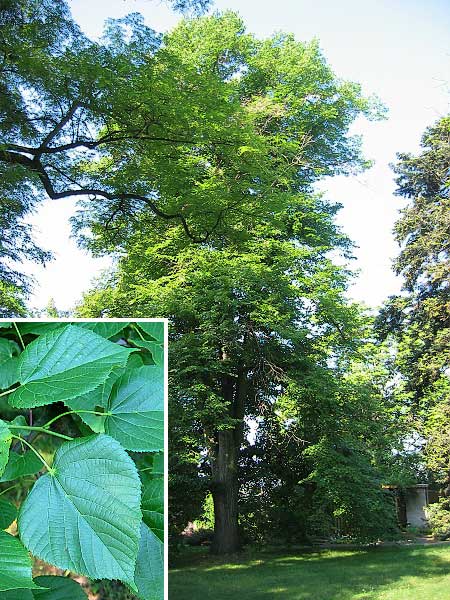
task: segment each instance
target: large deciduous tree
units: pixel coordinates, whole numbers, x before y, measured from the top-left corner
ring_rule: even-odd
[[[141,210],[163,218],[184,220],[180,206],[161,206],[157,200],[158,184],[155,177],[162,155],[167,159],[171,151],[178,153],[178,144],[194,145],[199,136],[187,124],[191,117],[189,106],[177,105],[184,95],[175,93],[176,79],[186,77],[179,65],[172,63],[163,67],[155,63],[154,56],[160,45],[160,36],[144,25],[142,17],[134,14],[107,25],[101,42],[93,42],[86,38],[72,19],[65,0],[2,0],[0,7],[0,218],[1,233],[0,242],[0,315],[24,313],[23,298],[29,288],[29,283],[20,270],[20,262],[26,259],[41,262],[49,260],[49,254],[36,246],[26,219],[42,198],[60,199],[78,197],[94,199],[101,203],[102,215],[112,223],[124,211]],[[144,169],[133,183],[118,174],[126,163],[131,168],[137,154],[152,155],[154,149],[156,165],[146,177]],[[206,0],[174,0],[168,3],[178,10],[203,9],[210,3]]]
[[[358,85],[336,79],[315,42],[303,45],[287,34],[260,41],[246,33],[238,16],[229,13],[182,23],[163,39],[162,48],[155,53],[153,64],[159,78],[152,99],[161,94],[160,118],[179,124],[184,133],[177,146],[156,146],[144,139],[119,144],[99,162],[94,176],[108,182],[114,177],[144,195],[151,185],[160,208],[168,213],[181,212],[185,221],[157,219],[131,202],[111,220],[97,200],[89,203],[80,219],[79,227],[90,227],[84,241],[96,251],[117,251],[120,257],[118,271],[85,298],[79,313],[85,316],[129,314],[136,316],[165,315],[171,320],[171,379],[172,411],[186,411],[202,439],[215,511],[214,552],[234,552],[239,546],[239,452],[244,441],[248,419],[276,410],[277,403],[291,388],[342,361],[354,348],[354,338],[360,334],[360,314],[345,298],[348,273],[331,262],[331,251],[346,254],[350,246],[333,221],[337,208],[312,192],[313,183],[322,176],[350,172],[364,167],[357,140],[348,136],[349,126],[359,114],[370,114],[374,105],[362,97]],[[177,93],[177,111],[173,111],[166,98]],[[197,242],[193,244],[186,234],[186,226]],[[151,86],[155,76],[149,74],[145,86]]]

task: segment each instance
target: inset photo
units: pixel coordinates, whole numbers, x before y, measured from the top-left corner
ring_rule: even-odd
[[[3,600],[53,600],[64,598],[72,600],[107,600],[116,599],[164,600],[164,479],[166,380],[166,322],[162,320],[18,320],[12,321],[0,320],[0,593]]]

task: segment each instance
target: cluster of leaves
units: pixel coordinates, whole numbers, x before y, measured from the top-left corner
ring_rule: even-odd
[[[53,565],[93,579],[116,579],[123,582],[142,600],[159,600],[163,598],[163,528],[164,371],[163,360],[164,325],[160,322],[65,322],[0,322],[0,385],[2,401],[0,427],[0,526],[6,531],[17,518],[18,537],[1,531],[0,588],[3,598],[41,598],[45,600],[85,597],[80,586],[65,578],[32,578],[29,553]],[[26,483],[31,476],[32,486],[18,511],[16,503],[4,499],[14,489]],[[45,447],[45,439],[51,439],[57,446]]]
[[[24,10],[5,9],[4,16],[8,23],[0,38],[5,98],[12,98],[0,127],[0,148],[6,227],[3,256],[16,261],[26,257],[42,261],[47,257],[32,245],[29,229],[18,227],[21,220],[44,196],[57,200],[76,196],[83,200],[75,226],[80,235],[90,230],[86,243],[101,253],[118,251],[139,224],[162,229],[169,224],[195,242],[221,240],[234,228],[240,236],[247,228],[242,218],[268,218],[273,208],[284,204],[286,193],[295,182],[295,190],[303,190],[320,176],[356,170],[363,165],[358,140],[347,135],[350,123],[359,114],[375,114],[378,106],[362,96],[358,85],[337,80],[325,61],[316,42],[304,45],[285,35],[262,41],[245,32],[242,21],[233,13],[184,21],[172,32],[162,37],[147,27],[138,13],[106,24],[104,37],[99,43],[88,40],[71,20],[65,1],[20,0]],[[5,261],[9,284],[25,290],[23,277]],[[0,305],[13,314],[18,308],[6,293]]]
[[[407,428],[395,410],[393,399],[384,391],[391,373],[385,367],[385,358],[376,346],[367,343],[355,353],[343,371],[315,367],[303,372],[302,380],[291,384],[284,394],[276,400],[272,410],[259,425],[255,442],[242,451],[241,504],[244,513],[241,522],[247,540],[276,541],[285,543],[308,542],[317,537],[343,536],[364,541],[372,541],[397,533],[393,494],[382,486],[387,484],[406,485],[415,482],[415,464],[404,451],[402,444]]]

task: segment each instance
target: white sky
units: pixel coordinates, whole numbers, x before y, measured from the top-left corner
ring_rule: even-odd
[[[375,161],[375,166],[361,176],[328,180],[320,186],[329,199],[344,204],[337,220],[358,246],[353,266],[361,273],[351,291],[352,298],[376,307],[390,294],[398,292],[401,284],[391,271],[391,261],[398,251],[392,236],[392,226],[404,201],[392,195],[395,187],[389,164],[394,161],[396,152],[417,152],[423,130],[449,111],[450,65],[450,5],[444,0],[313,0],[216,0],[214,7],[219,10],[232,9],[242,14],[248,30],[262,37],[279,30],[292,31],[300,41],[318,37],[325,55],[339,77],[360,82],[367,94],[376,93],[389,108],[388,121],[370,123],[359,121],[352,130],[363,136],[365,155]],[[55,253],[56,259],[44,269],[32,265],[28,269],[37,279],[36,291],[30,304],[37,308],[44,308],[51,296],[59,309],[70,309],[87,289],[92,278],[108,265],[108,259],[94,259],[78,249],[70,236],[68,220],[74,209],[74,201],[45,201],[33,219],[39,241]],[[159,32],[171,28],[179,18],[157,0],[70,0],[73,16],[91,38],[100,34],[104,20],[109,17],[120,17],[132,11],[142,12],[148,25]]]

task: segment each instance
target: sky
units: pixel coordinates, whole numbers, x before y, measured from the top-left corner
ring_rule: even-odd
[[[318,37],[322,51],[338,77],[359,82],[367,95],[376,94],[388,109],[387,120],[370,123],[360,118],[353,126],[351,132],[362,136],[365,156],[374,161],[374,167],[360,175],[327,179],[318,186],[328,199],[344,205],[336,220],[356,245],[352,266],[359,274],[349,292],[351,298],[372,307],[379,306],[389,295],[400,292],[401,280],[392,272],[392,260],[399,251],[392,233],[393,225],[405,201],[394,195],[395,187],[394,176],[389,165],[395,161],[397,152],[420,152],[420,137],[425,128],[449,112],[450,84],[450,4],[445,0],[313,0],[216,0],[212,10],[233,10],[241,14],[248,30],[260,37],[267,37],[278,31],[290,31],[302,42]],[[27,270],[37,280],[30,306],[43,309],[52,297],[60,310],[69,310],[77,303],[92,281],[110,263],[107,258],[95,259],[77,248],[74,240],[70,238],[69,218],[75,209],[75,200],[45,201],[32,219],[38,241],[54,252],[56,259],[45,268],[28,265]],[[130,12],[140,12],[149,26],[158,31],[164,31],[176,25],[180,16],[173,13],[159,0],[69,0],[72,14],[85,32],[92,38],[100,36],[105,19],[121,17]]]

